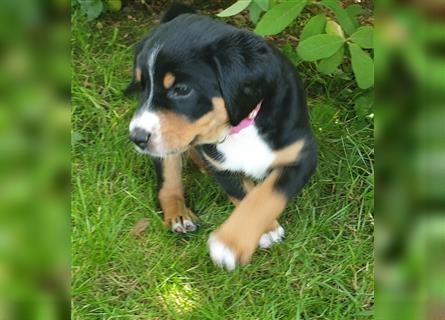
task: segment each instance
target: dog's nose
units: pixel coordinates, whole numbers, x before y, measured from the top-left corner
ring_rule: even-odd
[[[147,146],[148,142],[150,138],[150,133],[143,129],[139,128],[134,128],[130,133],[130,140],[142,149],[145,149]]]

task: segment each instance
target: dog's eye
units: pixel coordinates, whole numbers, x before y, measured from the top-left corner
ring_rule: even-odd
[[[170,94],[174,97],[183,97],[188,96],[191,92],[192,91],[191,87],[190,87],[185,84],[180,83],[176,85],[175,85],[170,92]]]

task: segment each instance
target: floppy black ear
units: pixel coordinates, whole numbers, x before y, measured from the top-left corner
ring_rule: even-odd
[[[189,13],[195,13],[195,11],[190,7],[186,5],[182,4],[174,4],[166,11],[161,19],[161,23],[164,23],[169,21],[172,20],[178,16],[182,14]]]
[[[235,126],[248,116],[248,115],[265,96],[270,82],[270,78],[273,77],[271,68],[272,60],[271,48],[260,38],[250,33],[242,31],[237,31],[224,37],[212,45],[212,59],[215,64],[220,89],[226,104],[230,125]]]
[[[140,61],[140,58],[143,46],[146,39],[145,37],[143,40],[136,44],[134,52],[133,66],[133,70],[132,77],[131,81],[123,92],[125,96],[128,96],[136,92],[141,90],[143,83],[143,76],[142,69]]]

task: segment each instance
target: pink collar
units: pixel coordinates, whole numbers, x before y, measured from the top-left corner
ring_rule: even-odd
[[[263,100],[261,100],[257,105],[253,111],[236,126],[235,127],[231,127],[229,133],[230,135],[239,133],[239,132],[253,124],[261,108],[261,107]]]

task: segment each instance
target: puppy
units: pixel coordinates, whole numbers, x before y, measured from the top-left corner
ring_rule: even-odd
[[[129,126],[130,138],[139,152],[153,156],[158,180],[158,198],[164,214],[165,225],[176,232],[184,233],[196,230],[198,219],[185,204],[183,187],[181,179],[181,154],[192,149],[197,159],[206,166],[207,170],[224,189],[235,206],[235,210],[225,222],[210,235],[208,242],[211,259],[219,266],[231,271],[239,264],[243,265],[249,262],[253,253],[258,246],[266,248],[282,239],[284,231],[277,221],[288,201],[300,191],[314,172],[316,165],[316,144],[310,127],[304,90],[293,64],[275,48],[254,34],[205,17],[190,13],[190,9],[178,5],[167,12],[159,25],[136,45],[133,78],[125,93],[140,91],[140,102]],[[258,184],[250,183],[246,178],[253,178]]]

